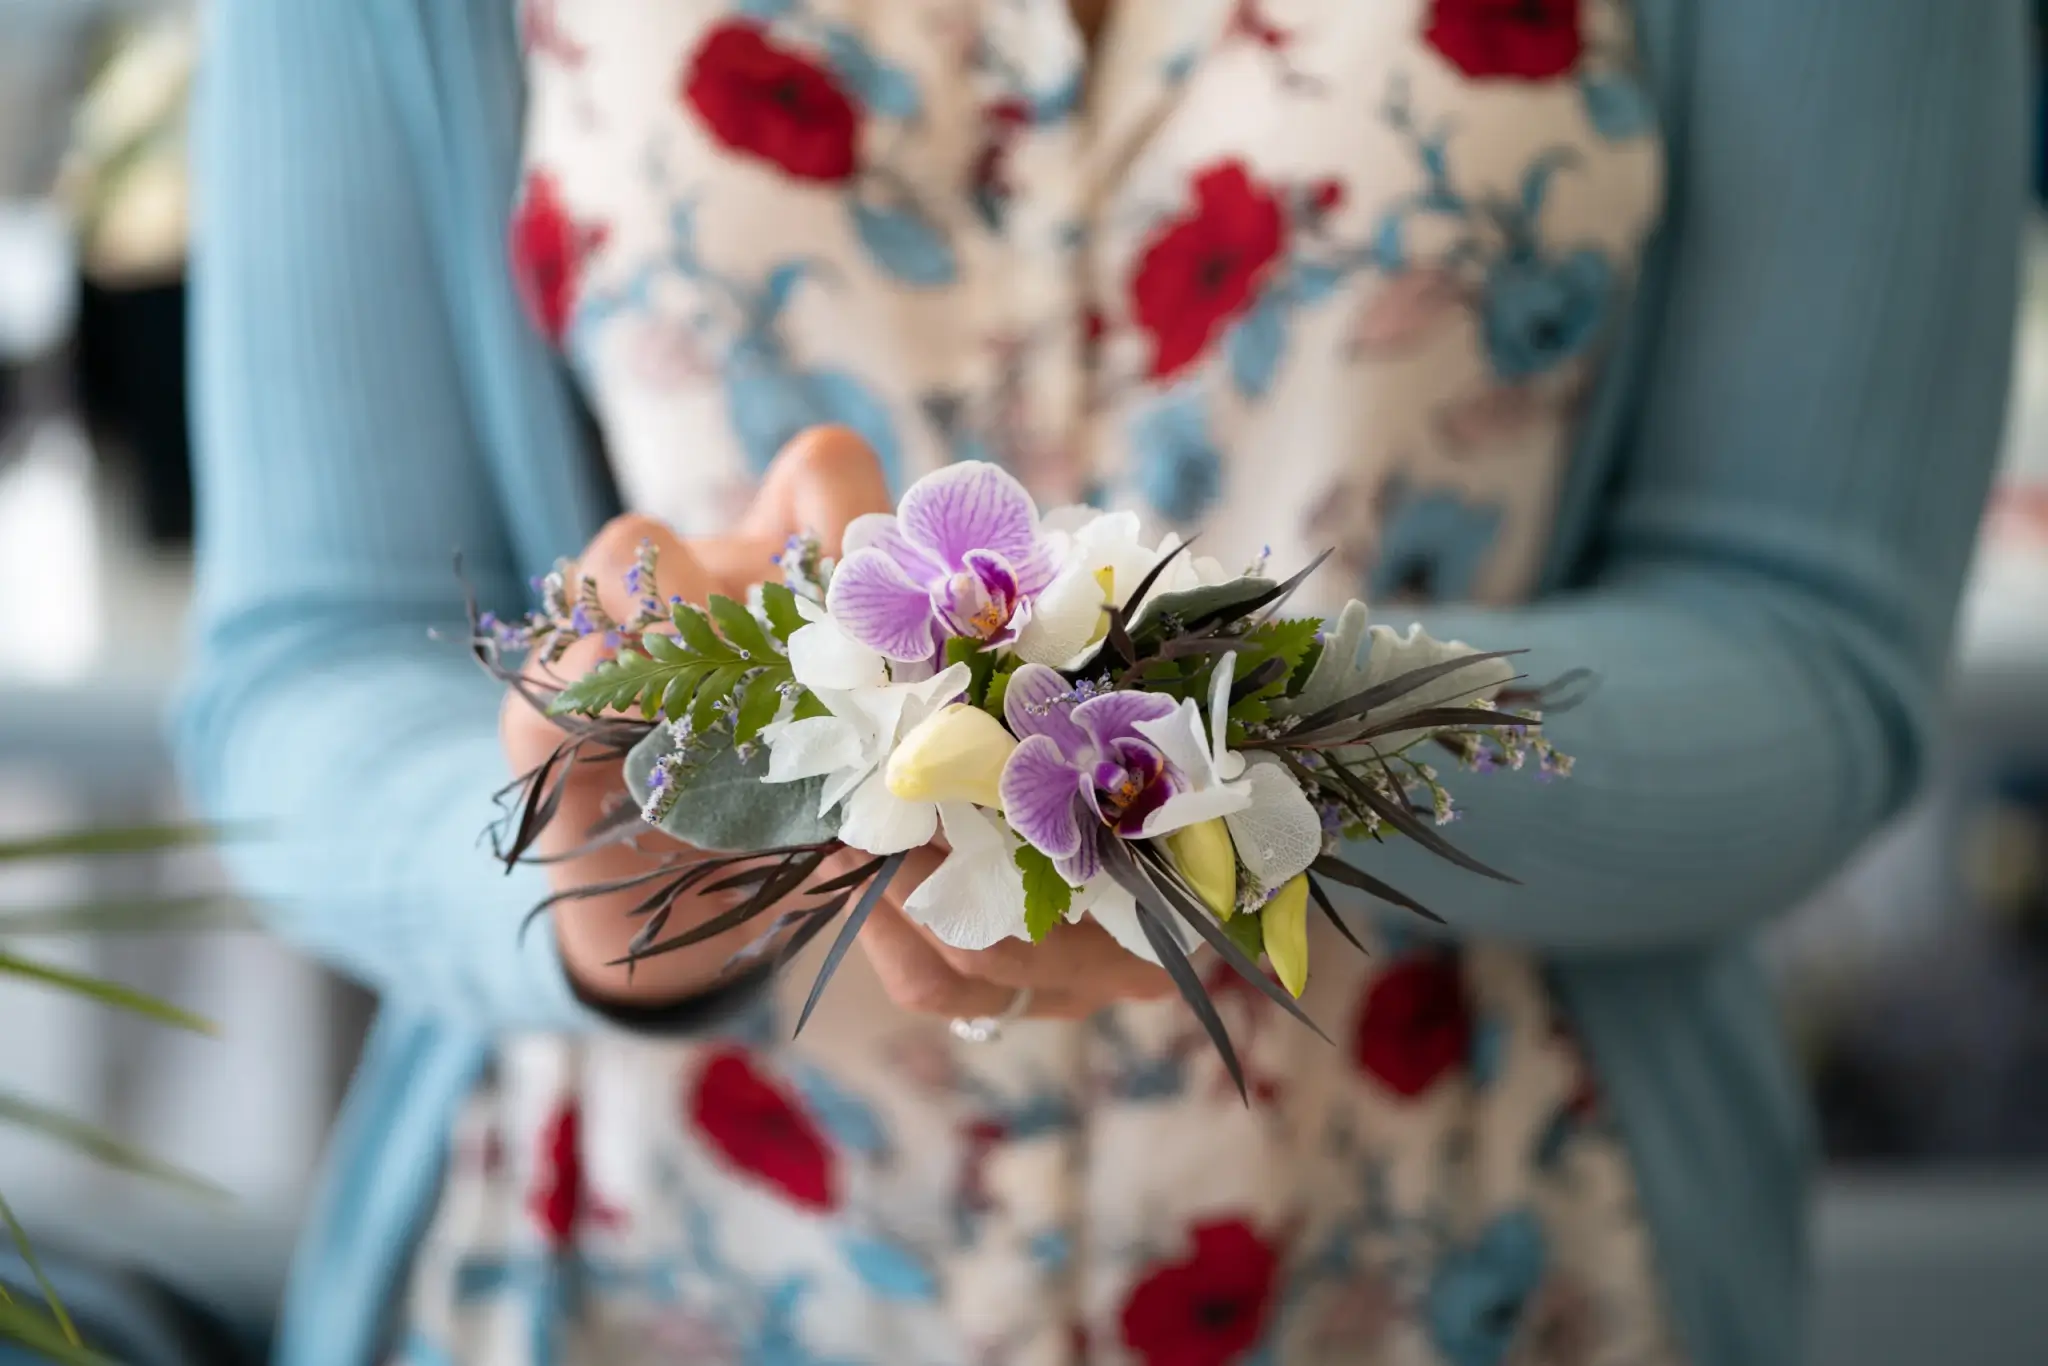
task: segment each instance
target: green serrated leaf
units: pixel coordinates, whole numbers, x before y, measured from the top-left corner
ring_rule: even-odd
[[[682,651],[665,660],[628,648],[563,689],[550,704],[550,712],[595,715],[607,710],[627,711],[639,707],[650,719],[657,711],[672,718],[679,713],[668,705],[678,686],[686,698],[715,663]],[[720,660],[733,659],[728,651]]]
[[[1269,659],[1280,658],[1289,665],[1289,678],[1299,668],[1311,648],[1317,645],[1317,637],[1322,625],[1320,618],[1295,618],[1265,622],[1247,635],[1238,668],[1241,674]]]
[[[9,976],[35,982],[77,995],[169,1025],[204,1034],[215,1034],[217,1030],[213,1023],[197,1015],[123,985],[22,958],[0,950],[0,977]]]
[[[756,663],[764,663],[780,655],[764,628],[743,603],[718,595],[711,595],[707,604],[712,619],[727,642]]]
[[[776,716],[782,699],[778,679],[772,676],[774,671],[762,670],[751,676],[745,684],[740,704],[736,713],[734,737],[736,743],[744,744],[753,741]]]
[[[771,633],[779,640],[786,643],[790,636],[807,623],[798,607],[796,594],[784,584],[769,582],[762,585],[763,608],[767,616]]]
[[[1000,660],[987,682],[984,695],[981,704],[986,711],[1007,724],[1004,712],[1004,704],[1009,682],[1019,662],[1013,657]]]
[[[742,663],[721,666],[709,674],[698,689],[688,713],[692,727],[701,732],[709,729],[716,721],[721,705],[729,699],[748,669],[747,665]]]
[[[671,609],[671,620],[683,645],[693,654],[706,659],[719,660],[729,659],[733,653],[713,630],[710,620],[701,609],[687,603],[675,603]]]
[[[1052,859],[1031,845],[1020,842],[1013,853],[1013,860],[1023,876],[1027,932],[1034,943],[1041,942],[1067,914],[1071,906],[1073,889],[1059,873]]]
[[[945,662],[947,667],[964,662],[970,669],[968,701],[979,706],[986,696],[989,683],[994,674],[998,661],[997,654],[981,642],[961,637],[951,637],[945,642]]]
[[[812,693],[807,690],[799,695],[793,708],[792,719],[800,720],[831,715],[830,709]]]

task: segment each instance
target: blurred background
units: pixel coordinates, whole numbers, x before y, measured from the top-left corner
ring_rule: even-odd
[[[2048,1356],[2048,953],[2048,462],[2048,208],[2032,231],[2005,471],[1980,542],[1956,648],[1947,751],[1926,797],[1770,940],[1784,1008],[1807,1068],[1831,1164],[1817,1227],[1823,1279],[1817,1360],[1825,1366],[2048,1363]],[[182,375],[186,242],[185,109],[196,38],[191,4],[0,0],[0,584],[0,836],[178,814],[159,726],[180,657],[192,516]],[[212,1014],[221,1037],[194,1038],[27,987],[0,988],[0,1091],[84,1117],[225,1188],[227,1199],[207,1202],[114,1175],[56,1144],[0,1126],[0,1189],[49,1247],[152,1271],[253,1335],[272,1304],[323,1137],[369,1011],[360,994],[252,933],[212,932],[70,940],[39,937],[24,949],[46,960],[101,973]],[[13,873],[0,866],[0,909],[147,890],[209,890],[216,871],[186,855]],[[2036,168],[2036,197],[2048,196],[2048,158]]]

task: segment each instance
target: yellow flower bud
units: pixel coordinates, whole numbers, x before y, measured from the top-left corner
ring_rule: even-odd
[[[1103,603],[1105,610],[1115,602],[1114,593],[1115,575],[1113,566],[1106,566],[1095,572],[1094,577],[1104,593]],[[1091,646],[1105,639],[1108,633],[1109,621],[1107,610],[1098,615],[1097,623],[1087,643]]]
[[[1281,982],[1298,999],[1305,988],[1308,970],[1307,927],[1308,886],[1306,874],[1298,874],[1281,887],[1260,913],[1265,953]]]
[[[1169,855],[1182,876],[1203,901],[1219,918],[1228,919],[1236,910],[1237,867],[1235,851],[1225,822],[1219,817],[1169,833],[1163,840]]]
[[[905,735],[892,752],[885,771],[885,785],[894,796],[907,801],[965,801],[993,809],[1000,809],[998,779],[1017,742],[992,715],[968,703],[954,703],[933,714]]]

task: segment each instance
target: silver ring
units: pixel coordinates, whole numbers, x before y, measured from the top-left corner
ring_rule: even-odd
[[[1013,999],[1000,1015],[952,1019],[949,1025],[950,1032],[959,1041],[977,1044],[993,1043],[1000,1039],[1005,1025],[1023,1016],[1028,1009],[1033,995],[1032,988],[1020,988]]]

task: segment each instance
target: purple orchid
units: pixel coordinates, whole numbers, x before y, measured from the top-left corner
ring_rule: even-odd
[[[942,468],[907,489],[896,514],[868,514],[854,520],[845,531],[843,559],[832,576],[826,605],[831,616],[850,637],[894,661],[930,661],[946,638],[961,637],[997,644],[1012,642],[1029,618],[1032,599],[1046,587],[1057,567],[1058,551],[1041,533],[1037,509],[1025,489],[1008,473],[987,463],[963,462]]]
[[[1021,742],[1008,761],[998,783],[1004,814],[1016,834],[1053,859],[1067,881],[1081,886],[1099,873],[1101,838],[1152,838],[1245,808],[1250,798],[1241,788],[1218,780],[1196,707],[1159,694],[1118,690],[1083,697],[1056,669],[1028,663],[1013,673],[1004,698],[1005,721]]]

